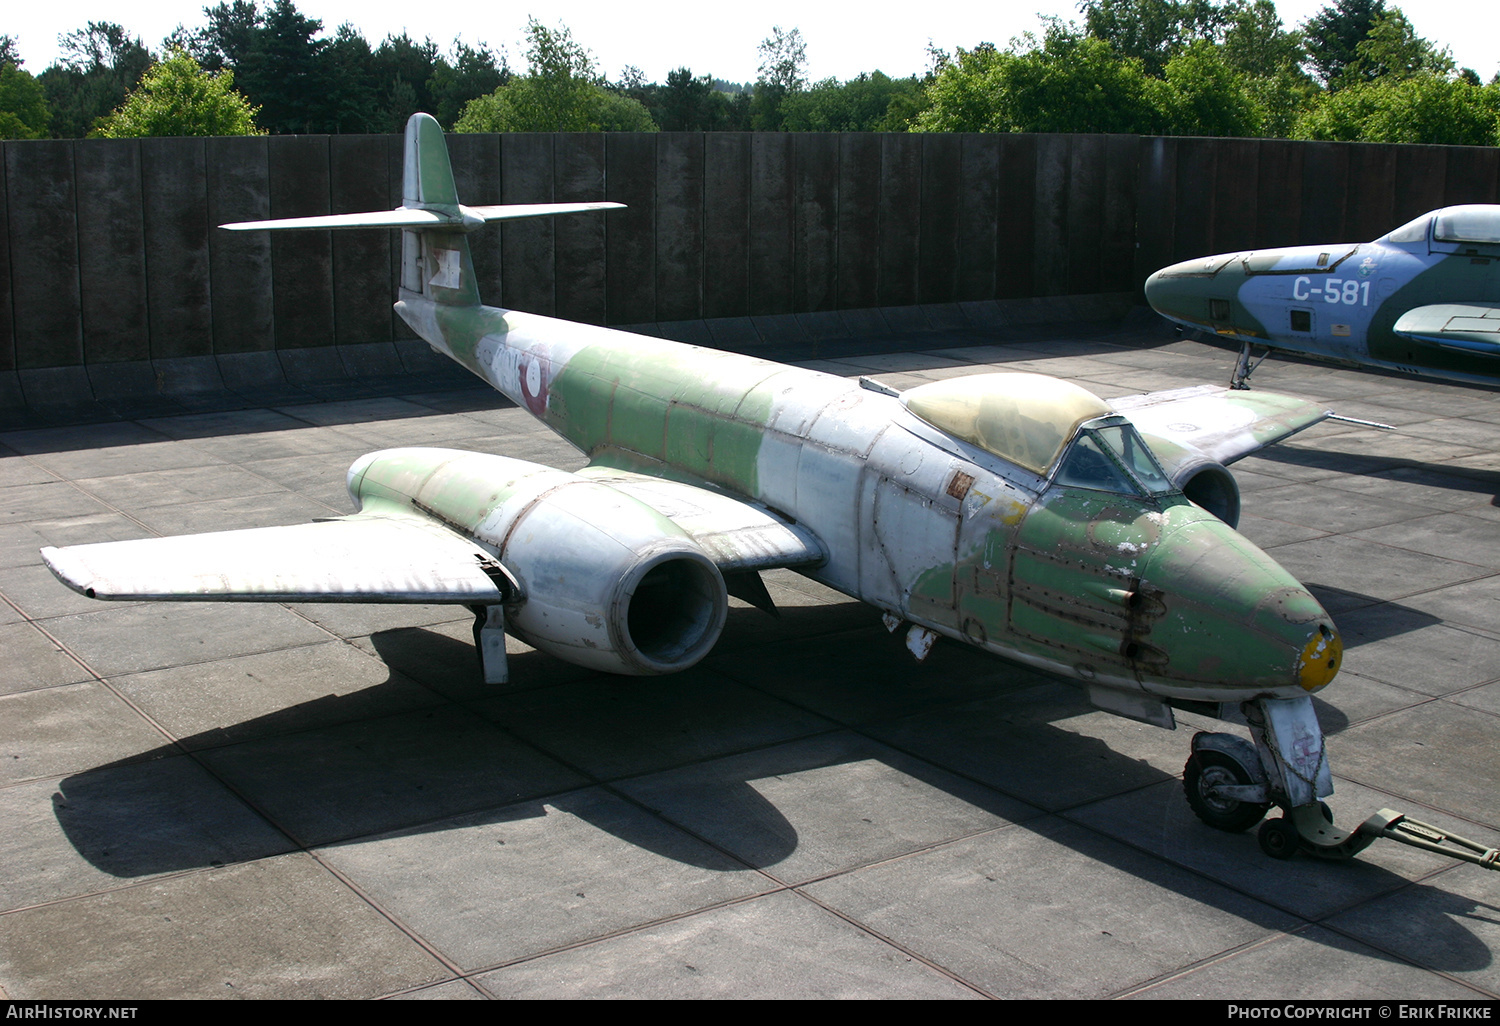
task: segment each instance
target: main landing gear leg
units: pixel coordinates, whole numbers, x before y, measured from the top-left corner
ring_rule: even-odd
[[[1206,825],[1231,832],[1241,832],[1260,822],[1257,839],[1262,851],[1275,858],[1288,859],[1300,852],[1327,859],[1348,860],[1382,837],[1500,871],[1500,849],[1489,848],[1384,808],[1351,832],[1334,826],[1332,812],[1322,800],[1334,791],[1323,738],[1310,697],[1286,700],[1263,699],[1241,704],[1255,744],[1228,733],[1200,733],[1193,738],[1193,752],[1183,774],[1188,804]],[[1283,816],[1261,822],[1272,803],[1283,810]]]
[[[502,684],[508,682],[508,664],[505,645],[504,607],[500,605],[470,605],[470,609],[476,617],[473,627],[474,640],[484,684]]]
[[[1270,353],[1270,347],[1257,359],[1252,360],[1252,344],[1246,340],[1242,345],[1231,379],[1230,390],[1250,390],[1249,378],[1251,374],[1264,360]]]

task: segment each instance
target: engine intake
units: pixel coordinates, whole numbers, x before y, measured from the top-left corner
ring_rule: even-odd
[[[681,528],[660,512],[621,491],[583,477],[507,457],[439,449],[401,449],[372,454],[350,468],[350,491],[362,509],[415,510],[481,542],[519,583],[523,599],[506,607],[505,629],[540,650],[581,666],[628,675],[653,675],[688,669],[705,656],[717,641],[728,612],[727,588],[719,569]]]

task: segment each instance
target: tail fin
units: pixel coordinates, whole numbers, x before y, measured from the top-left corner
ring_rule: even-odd
[[[465,224],[441,126],[429,115],[417,113],[408,120],[405,132],[403,208],[430,211],[459,221],[441,228],[407,228],[403,229],[400,286],[402,300],[412,293],[445,306],[474,306],[480,303],[471,255],[465,235],[472,225]]]
[[[624,204],[612,202],[506,205],[468,207],[459,203],[442,128],[429,114],[414,113],[408,121],[405,134],[403,205],[395,210],[232,223],[219,226],[231,230],[261,230],[403,228],[403,249],[400,284],[402,298],[421,297],[444,306],[477,306],[479,299],[466,234],[490,221],[622,208]]]

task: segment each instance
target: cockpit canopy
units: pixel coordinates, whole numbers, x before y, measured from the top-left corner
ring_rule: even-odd
[[[1442,243],[1455,243],[1500,244],[1500,205],[1472,204],[1447,207],[1425,214],[1390,232],[1383,241],[1398,244],[1409,245],[1427,241],[1430,225],[1432,230],[1432,241]]]
[[[1043,375],[1013,372],[970,375],[920,386],[903,392],[900,400],[909,411],[937,429],[1044,476],[1049,474],[1066,444],[1084,422],[1113,414],[1112,408],[1093,393],[1071,383]]]
[[[900,400],[911,413],[941,431],[1063,485],[1134,495],[1158,495],[1176,490],[1129,421],[1094,394],[1074,384],[1044,375],[1011,372],[973,375],[936,382],[904,391]]]

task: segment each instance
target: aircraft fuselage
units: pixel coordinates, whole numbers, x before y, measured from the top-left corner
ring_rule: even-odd
[[[1500,303],[1500,238],[1442,238],[1439,217],[1451,210],[1490,211],[1500,225],[1500,208],[1470,207],[1433,212],[1374,242],[1318,245],[1227,254],[1185,261],[1153,273],[1144,285],[1148,301],[1161,314],[1181,324],[1243,343],[1279,348],[1322,359],[1471,383],[1500,384],[1500,319],[1484,313]]]
[[[905,621],[1088,684],[1200,701],[1303,696],[1334,677],[1339,645],[1328,616],[1299,583],[1234,530],[1174,492],[1148,496],[1065,487],[941,432],[908,410],[901,400],[835,376],[734,354],[496,308],[444,306],[404,290],[396,309],[423,337],[551,427],[591,459],[586,475],[622,471],[704,485],[752,500],[812,532],[826,548],[827,561],[798,571]]]

